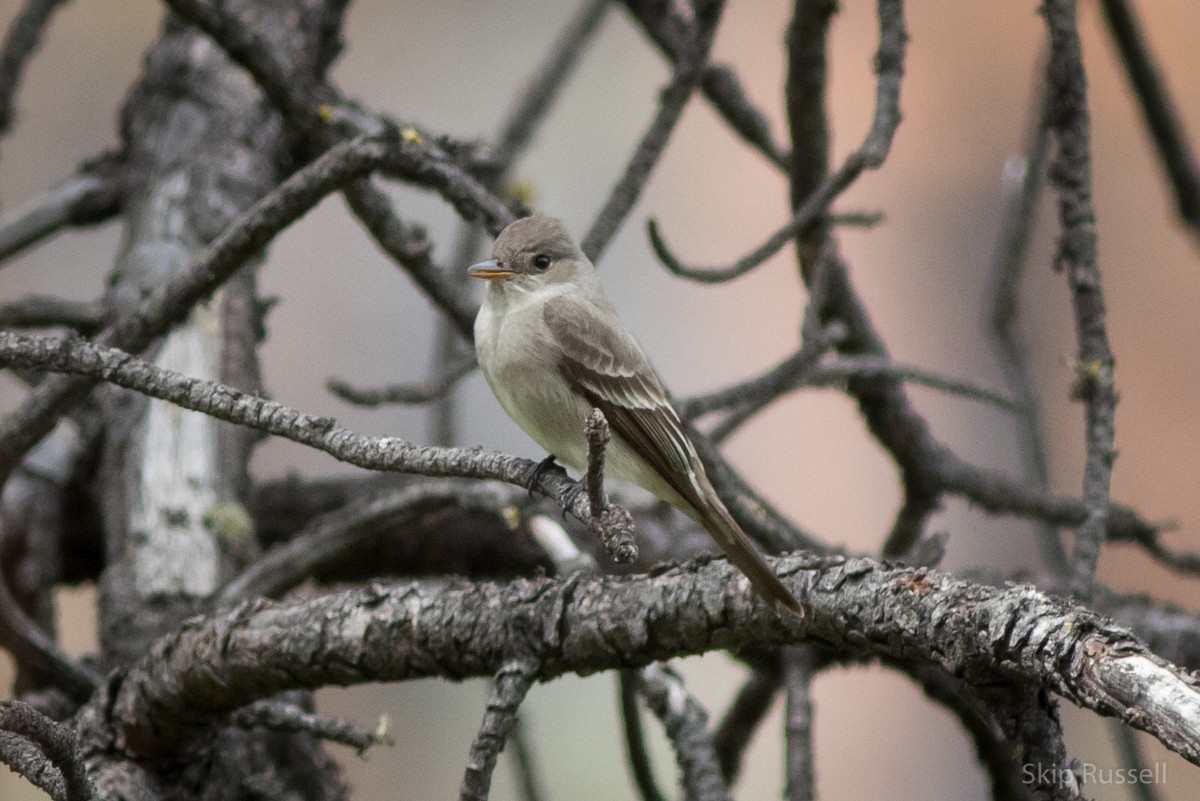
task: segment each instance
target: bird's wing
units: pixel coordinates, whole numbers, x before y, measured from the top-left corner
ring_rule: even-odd
[[[593,303],[567,295],[561,295],[547,302],[544,308],[544,319],[559,351],[558,368],[568,384],[603,412],[612,430],[640,455],[678,493],[699,509],[704,497],[696,483],[699,461],[664,387],[634,338],[618,324],[611,324]]]

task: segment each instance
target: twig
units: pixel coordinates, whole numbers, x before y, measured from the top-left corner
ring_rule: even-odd
[[[342,461],[369,469],[405,472],[429,476],[490,478],[525,487],[535,464],[526,459],[480,450],[418,446],[398,438],[365,436],[337,426],[332,418],[307,415],[289,407],[220,384],[198,380],[164,369],[123,352],[78,339],[63,339],[0,332],[0,365],[31,367],[85,377],[88,382],[103,380],[182,407],[304,444],[325,452]],[[536,489],[564,504],[564,509],[586,523],[590,518],[588,499],[579,497],[567,504],[576,485],[561,472],[544,471]]]
[[[740,771],[742,759],[754,733],[767,715],[781,686],[782,676],[777,659],[772,664],[755,666],[739,690],[714,732],[713,740],[723,776],[728,784],[733,785]]]
[[[517,659],[506,662],[495,675],[492,693],[488,701],[483,720],[472,744],[460,790],[460,801],[486,801],[490,789],[492,774],[499,754],[506,743],[517,718],[519,707],[533,683],[537,673],[537,664],[531,661]]]
[[[671,80],[661,93],[658,110],[630,159],[623,174],[582,241],[581,248],[592,261],[598,261],[608,243],[637,200],[681,116],[686,103],[701,80],[725,0],[691,0],[694,16],[686,42],[675,63]]]
[[[1101,0],[1100,5],[1111,36],[1115,43],[1154,143],[1162,166],[1174,193],[1178,214],[1196,233],[1200,235],[1200,170],[1164,81],[1145,40],[1133,9],[1127,0]]]
[[[792,646],[783,650],[783,675],[786,701],[785,710],[785,770],[786,780],[785,797],[790,801],[810,801],[814,798],[815,770],[815,757],[813,739],[813,708],[811,694],[811,684],[814,677],[814,660],[811,648],[804,646]]]
[[[278,731],[306,733],[316,738],[338,743],[353,748],[361,757],[373,746],[395,744],[385,729],[386,717],[376,731],[369,731],[350,721],[320,717],[293,704],[274,700],[261,700],[235,711],[229,718],[230,724],[243,728],[264,728]]]
[[[612,558],[619,564],[629,564],[635,561],[638,555],[633,519],[628,511],[609,502],[604,487],[605,450],[610,439],[610,430],[603,413],[599,408],[594,408],[587,417],[585,429],[588,446],[588,470],[585,478],[590,515],[588,525],[592,534],[598,537]]]
[[[665,801],[665,797],[658,786],[645,739],[637,697],[640,680],[640,672],[632,669],[618,670],[618,686],[623,733],[627,756],[634,785],[643,801]]]
[[[838,170],[829,176],[801,203],[790,221],[770,236],[765,243],[726,267],[690,267],[685,265],[670,252],[653,219],[647,223],[651,244],[657,256],[672,273],[698,282],[712,284],[726,282],[742,276],[764,262],[790,242],[794,237],[826,212],[828,205],[866,170],[877,169],[882,165],[890,149],[892,139],[900,121],[899,93],[907,35],[905,31],[901,4],[896,0],[879,0],[880,46],[876,55],[876,68],[878,76],[875,110],[871,127],[860,148],[849,155]]]
[[[927,696],[954,714],[965,732],[972,741],[977,759],[988,775],[990,786],[990,798],[1008,801],[1034,801],[1029,786],[1023,779],[1020,769],[1014,758],[1013,743],[1006,738],[992,713],[983,703],[978,693],[961,680],[932,665],[885,659],[881,663],[907,676],[919,685]]]
[[[14,105],[15,97],[19,84],[24,75],[26,63],[39,46],[42,34],[52,15],[66,0],[26,0],[25,5],[10,27],[0,50],[0,137],[10,130],[15,117]]]
[[[197,255],[192,264],[141,304],[137,311],[112,321],[96,339],[100,344],[137,352],[143,349],[185,317],[194,305],[212,294],[243,262],[263,248],[275,234],[313,207],[322,198],[352,178],[382,165],[389,158],[391,147],[378,140],[360,139],[338,145],[282,183],[276,190],[258,202]],[[52,428],[62,411],[85,397],[95,381],[82,378],[51,376],[22,404],[0,424],[0,479],[8,475],[28,449]]]
[[[773,141],[767,117],[751,103],[737,76],[727,65],[709,63],[704,70],[701,87],[707,100],[735,133],[778,168],[787,169],[788,151]],[[625,0],[624,5],[661,52],[673,63],[678,62],[685,46],[688,24],[672,5],[654,0]]]
[[[330,392],[346,402],[359,406],[374,407],[386,404],[402,404],[409,405],[424,404],[444,397],[463,378],[475,369],[476,363],[473,355],[458,360],[438,374],[420,384],[396,384],[380,388],[363,389],[352,386],[341,379],[331,378],[326,380],[326,387]]]
[[[28,295],[18,300],[0,304],[0,328],[15,329],[62,327],[69,328],[84,334],[94,333],[103,327],[108,317],[103,303],[95,301],[87,302],[71,301],[52,296],[38,295]]]
[[[384,530],[401,526],[414,518],[440,508],[453,507],[479,508],[497,511],[512,501],[496,487],[474,482],[469,485],[454,481],[433,481],[419,484],[337,509],[314,520],[289,541],[267,552],[221,588],[213,602],[214,607],[226,606],[251,597],[278,597],[308,578],[325,565],[364,540]]]
[[[89,699],[103,678],[61,650],[55,642],[27,616],[10,592],[3,570],[0,570],[0,641],[14,656],[19,664],[38,671],[52,680],[55,685],[74,701],[81,703]]]
[[[387,195],[370,181],[365,180],[356,182],[343,193],[348,206],[383,250],[405,269],[422,290],[440,307],[461,335],[469,340],[472,335],[476,307],[458,284],[432,261],[432,245],[427,239],[423,228],[407,223],[396,214]]]
[[[1015,419],[1020,453],[1028,479],[1044,490],[1049,486],[1049,468],[1042,435],[1037,395],[1028,361],[1028,350],[1018,328],[1019,293],[1028,246],[1043,185],[1050,144],[1044,65],[1038,71],[1036,98],[1032,106],[1026,153],[1017,170],[1011,163],[1005,173],[1006,186],[1009,190],[999,236],[992,260],[987,296],[991,300],[987,321],[988,340],[1005,377],[1005,384],[1020,405]],[[1035,530],[1046,567],[1059,576],[1068,573],[1068,560],[1058,531],[1045,521],[1035,522]]]
[[[1114,441],[1116,395],[1113,382],[1114,362],[1105,324],[1105,307],[1098,264],[1094,208],[1091,201],[1090,122],[1086,94],[1086,79],[1076,21],[1076,0],[1046,0],[1043,11],[1049,27],[1051,48],[1047,74],[1051,125],[1058,147],[1051,174],[1059,189],[1061,235],[1055,264],[1066,271],[1075,315],[1079,360],[1075,393],[1086,405],[1086,455],[1082,496],[1089,514],[1077,531],[1071,558],[1072,589],[1084,598],[1091,586],[1104,537],[1111,486],[1112,465],[1115,458]]]
[[[541,122],[572,74],[579,60],[597,32],[610,4],[610,0],[584,0],[558,36],[550,52],[529,81],[508,113],[495,142],[493,157],[500,172],[506,172],[528,145]]]
[[[0,732],[10,732],[34,744],[41,753],[37,755],[6,748],[5,740],[0,739],[0,760],[51,796],[56,801],[89,801],[96,797],[72,731],[44,716],[28,705],[18,701],[0,701]],[[55,792],[58,784],[44,770],[46,763],[57,771],[61,777],[61,792]]]
[[[690,801],[729,801],[731,797],[721,772],[719,763],[707,725],[707,714],[697,700],[687,692],[680,677],[666,665],[654,664],[643,669],[639,676],[639,688],[649,708],[662,722],[668,738],[674,748],[684,797]]]
[[[0,261],[7,259],[68,225],[83,225],[97,223],[115,216],[119,211],[122,198],[123,183],[119,174],[118,156],[106,155],[92,160],[83,166],[77,173],[40,195],[0,215]]]

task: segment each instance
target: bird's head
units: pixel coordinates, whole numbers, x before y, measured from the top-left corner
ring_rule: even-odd
[[[534,216],[517,220],[506,227],[495,240],[491,259],[470,266],[469,273],[472,277],[484,279],[501,288],[509,287],[529,290],[537,287],[576,280],[592,270],[592,266],[559,219],[546,216]]]

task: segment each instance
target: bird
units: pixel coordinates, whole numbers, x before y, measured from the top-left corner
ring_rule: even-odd
[[[801,616],[804,610],[729,512],[714,489],[663,384],[635,338],[626,329],[604,291],[594,265],[575,242],[560,219],[533,215],[508,224],[496,238],[490,259],[471,265],[468,275],[487,282],[486,294],[473,326],[477,360],[489,387],[506,413],[550,455],[571,468],[586,474],[588,451],[584,421],[593,408],[601,409],[613,435],[606,451],[606,472],[617,480],[636,484],[677,508],[703,526],[757,592],[776,610]]]

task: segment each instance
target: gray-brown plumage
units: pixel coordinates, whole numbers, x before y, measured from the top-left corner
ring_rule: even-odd
[[[562,462],[580,471],[586,470],[585,418],[594,406],[602,410],[614,435],[606,453],[606,471],[616,479],[635,483],[677,507],[704,526],[728,557],[749,579],[756,591],[774,605],[802,615],[802,608],[734,520],[713,489],[663,385],[634,338],[625,329],[604,294],[593,266],[556,218],[529,217],[510,224],[496,240],[491,260],[472,266],[470,274],[489,281],[488,292],[475,323],[475,345],[483,375],[504,409],[533,439]]]

